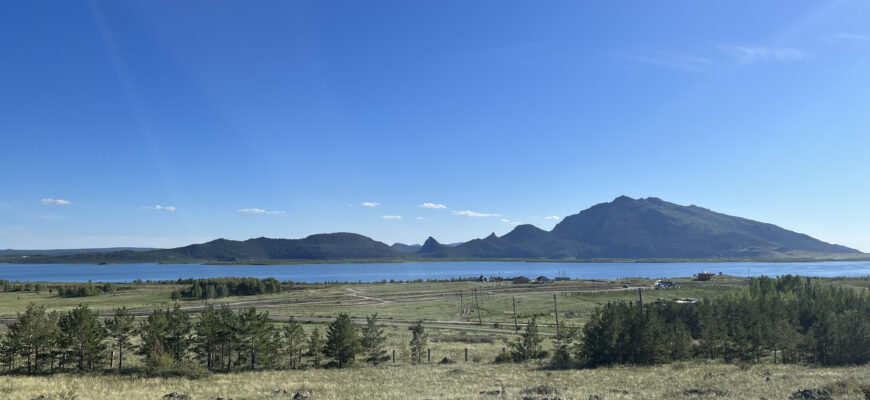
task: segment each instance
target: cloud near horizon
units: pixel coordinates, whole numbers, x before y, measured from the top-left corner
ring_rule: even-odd
[[[861,34],[844,32],[840,32],[832,35],[834,38],[841,39],[851,40],[866,41],[870,41],[870,35]]]
[[[731,55],[740,62],[746,64],[751,64],[761,61],[766,61],[789,62],[802,60],[807,58],[810,55],[802,50],[790,47],[774,47],[755,45],[728,45],[726,46],[720,46],[720,49]]]
[[[501,216],[501,214],[489,213],[481,213],[468,210],[461,211],[457,211],[453,210],[451,214],[459,216],[482,217],[488,217]]]
[[[71,202],[66,200],[58,199],[47,198],[43,198],[40,202],[44,205],[69,205],[74,204]]]
[[[447,208],[444,204],[427,202],[425,203],[421,204],[417,207],[423,208],[434,209],[445,209]]]
[[[384,215],[380,217],[384,219],[395,220],[402,219],[402,216],[400,215]]]
[[[271,214],[273,215],[282,214],[286,213],[284,211],[276,210],[270,211],[258,208],[247,208],[245,209],[239,209],[238,211],[239,213],[258,214]]]
[[[557,220],[561,218],[558,216],[545,216],[544,219],[547,220]]]
[[[153,206],[143,206],[144,209],[159,210],[169,211],[172,212],[176,211],[176,207],[172,206],[166,206],[157,205]]]
[[[376,202],[364,202],[360,205],[367,207],[376,207],[380,204]]]

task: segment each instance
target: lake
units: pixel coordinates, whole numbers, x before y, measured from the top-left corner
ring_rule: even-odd
[[[821,277],[870,275],[870,261],[778,263],[745,262],[711,263],[580,263],[475,261],[471,262],[436,262],[337,264],[265,265],[142,264],[93,265],[89,264],[0,264],[0,279],[16,281],[84,282],[90,280],[97,282],[129,282],[137,279],[148,280],[174,280],[180,278],[237,277],[273,277],[281,281],[320,282],[334,281],[349,282],[368,282],[386,280],[445,279],[456,277],[497,276],[510,277],[522,275],[532,278],[542,275],[550,277],[562,276],[587,279],[613,279],[629,277],[667,278],[672,277],[689,277],[703,271],[740,276],[747,276],[796,274]]]

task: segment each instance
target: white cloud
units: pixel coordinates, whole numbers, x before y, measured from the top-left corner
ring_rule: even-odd
[[[417,207],[432,209],[445,209],[447,208],[444,204],[427,202],[422,204],[421,204]]]
[[[402,216],[398,215],[385,215],[380,218],[394,220],[402,219]]]
[[[507,223],[512,222],[508,219],[501,219],[501,222],[503,222]]]
[[[417,217],[414,219],[419,220],[424,220],[424,217]]]
[[[503,218],[502,220],[501,218],[501,222],[507,223],[513,225],[521,225],[522,223],[523,222],[515,221],[511,221],[513,220]]]
[[[379,205],[379,203],[375,202],[365,202],[361,203],[361,205],[367,207],[375,207]]]
[[[240,209],[237,211],[241,213],[260,214],[271,214],[275,215],[280,214],[284,214],[285,212],[284,211],[276,210],[270,211],[258,208],[249,208],[245,209]]]
[[[501,214],[489,213],[481,213],[467,210],[463,211],[454,211],[456,210],[452,211],[453,215],[461,216],[480,217],[486,217],[501,216]]]
[[[174,206],[166,206],[156,205],[154,206],[143,206],[144,209],[161,210],[173,212],[177,210]]]
[[[545,216],[544,219],[547,220],[557,220],[561,218],[558,216]]]
[[[864,41],[870,41],[870,35],[859,34],[853,33],[841,32],[832,35],[832,37],[839,39],[851,40]]]
[[[59,199],[43,198],[40,202],[44,205],[70,205],[73,203],[72,202],[65,200]]]
[[[770,61],[787,62],[803,60],[809,56],[807,53],[799,49],[788,47],[771,47],[755,45],[730,45],[728,46],[719,46],[722,50],[730,54],[740,62],[746,64],[750,64],[761,61]]]
[[[669,53],[658,53],[653,55],[629,55],[625,58],[640,63],[677,70],[690,71],[698,71],[715,66],[714,62],[708,58],[685,54]]]

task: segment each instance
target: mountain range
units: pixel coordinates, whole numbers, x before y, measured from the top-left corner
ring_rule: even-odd
[[[503,236],[490,235],[485,238],[445,245],[430,237],[421,245],[395,244],[391,246],[354,233],[315,234],[301,239],[282,239],[258,238],[240,241],[222,239],[177,248],[141,251],[123,250],[68,254],[51,254],[3,260],[15,262],[238,262],[262,260],[379,260],[422,259],[531,259],[554,260],[611,259],[774,259],[841,256],[861,256],[861,251],[823,241],[770,224],[719,213],[693,205],[685,206],[672,203],[653,197],[638,199],[621,196],[610,202],[599,204],[565,218],[549,232],[531,225],[519,225]]]

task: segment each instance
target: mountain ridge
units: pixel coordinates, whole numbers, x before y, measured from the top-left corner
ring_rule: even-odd
[[[359,234],[343,232],[316,234],[299,239],[254,238],[242,241],[222,239],[170,249],[139,251],[130,250],[29,257],[27,262],[187,262],[194,261],[217,262],[239,262],[247,260],[368,260],[449,259],[526,259],[549,260],[620,259],[776,259],[833,255],[863,255],[860,251],[843,246],[829,243],[771,224],[719,213],[694,205],[682,206],[654,197],[636,199],[626,196],[620,196],[610,202],[600,203],[564,218],[550,232],[529,224],[519,225],[503,236],[492,235],[458,244],[445,245],[430,236],[423,245],[386,244]]]

